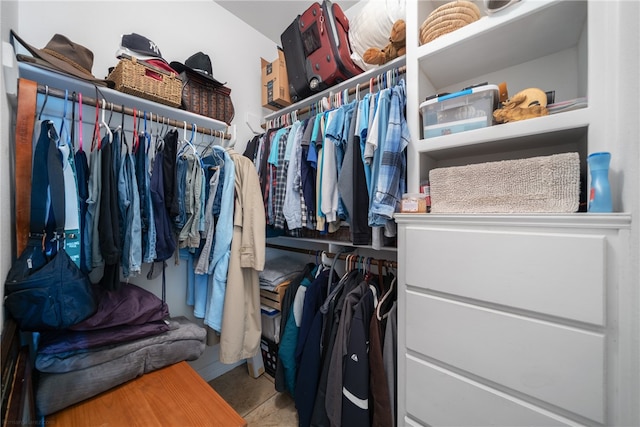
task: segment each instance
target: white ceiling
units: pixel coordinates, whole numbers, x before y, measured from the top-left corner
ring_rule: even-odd
[[[303,13],[315,1],[301,0],[230,0],[226,1],[220,0],[215,1],[229,11],[276,43],[280,45],[280,36],[296,17],[298,15]],[[359,2],[357,1],[341,1],[334,1],[345,11],[352,6]]]

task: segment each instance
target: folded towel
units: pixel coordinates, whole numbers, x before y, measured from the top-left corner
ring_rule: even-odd
[[[291,257],[285,256],[280,256],[272,259],[268,259],[263,270],[259,274],[259,283],[261,289],[273,290],[281,283],[291,280],[303,271],[305,263]]]

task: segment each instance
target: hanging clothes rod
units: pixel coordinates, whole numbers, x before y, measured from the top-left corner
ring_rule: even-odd
[[[147,112],[135,110],[136,117],[140,119],[145,119],[167,125],[176,127],[182,129],[185,127],[185,122],[158,115],[151,112]],[[195,126],[191,123],[186,123],[186,129],[192,131],[206,135],[220,137],[228,140],[232,139],[232,135],[220,130],[212,129],[203,127]],[[44,94],[46,100],[46,96],[53,96],[64,100],[67,93],[70,98],[71,93],[44,85],[38,84],[38,93]],[[134,109],[120,105],[105,100],[106,109],[110,112],[120,113],[134,117]],[[101,105],[102,100],[83,95],[83,105],[95,107],[97,105]]]
[[[405,65],[387,70],[375,76],[370,77],[369,80],[363,82],[336,92],[334,93],[328,88],[329,95],[335,95],[343,93],[346,89],[348,95],[353,95],[364,89],[371,92],[374,86],[379,86],[386,82],[383,76],[390,72],[397,72],[398,76],[406,73],[406,67]],[[302,115],[310,112],[321,102],[323,97],[320,97],[318,100],[303,107],[296,109],[287,111],[281,115],[266,121],[263,125],[264,128],[269,129],[285,125],[287,121],[294,122],[290,119],[293,114],[297,115]],[[326,93],[325,96],[330,97]]]
[[[346,260],[350,253],[345,253],[337,254],[329,252],[323,251],[312,250],[300,248],[291,247],[269,243],[267,243],[265,247],[269,248],[310,255],[316,256],[321,253],[326,256],[330,258],[337,258],[341,260]],[[362,258],[369,260],[372,265],[374,264],[378,266],[385,266],[391,268],[397,268],[397,262],[388,260],[380,259],[375,259],[368,257],[362,256]]]

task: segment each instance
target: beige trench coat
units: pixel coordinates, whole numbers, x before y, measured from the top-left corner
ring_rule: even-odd
[[[251,160],[230,149],[229,154],[234,162],[235,168],[235,190],[234,225],[229,264],[220,338],[220,359],[222,363],[230,364],[255,356],[260,349],[261,327],[259,280],[258,273],[264,269],[266,245],[266,223],[263,200],[257,171]]]

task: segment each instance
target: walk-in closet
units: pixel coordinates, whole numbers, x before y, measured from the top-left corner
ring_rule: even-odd
[[[0,201],[0,276],[2,280],[2,424],[7,425],[216,426],[640,426],[640,94],[640,2],[621,0],[442,0],[196,1],[0,0]]]

